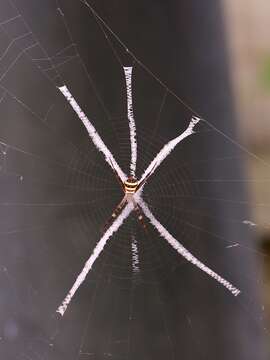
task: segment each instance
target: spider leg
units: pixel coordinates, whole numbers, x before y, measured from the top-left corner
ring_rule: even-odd
[[[145,224],[143,213],[141,209],[139,204],[132,198],[132,202],[134,207],[134,211],[136,212],[138,220],[139,220],[139,222],[142,226],[145,232],[148,233],[148,231],[146,223]]]
[[[120,203],[116,206],[111,216],[107,222],[106,221],[105,225],[102,230],[102,233],[106,233],[105,232],[108,228],[115,220],[119,214],[126,203],[127,201],[126,196],[124,196]]]
[[[157,168],[157,163],[154,163],[153,167],[152,168],[145,178],[139,182],[139,184],[137,188],[137,191],[147,182],[148,178],[152,175],[155,170],[156,166]]]
[[[124,186],[124,185],[121,178],[120,177],[113,164],[113,163],[109,157],[109,159],[110,163],[114,173],[123,191],[125,191]]]

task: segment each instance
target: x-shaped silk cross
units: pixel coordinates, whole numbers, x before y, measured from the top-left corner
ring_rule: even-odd
[[[228,281],[209,268],[193,255],[177,240],[168,231],[155,217],[149,208],[147,204],[142,198],[143,186],[133,195],[133,198],[140,207],[145,215],[156,229],[161,237],[162,237],[180,254],[188,261],[210,276],[236,296],[241,292],[235,287]],[[86,262],[82,270],[76,279],[72,287],[59,307],[56,311],[63,316],[70,302],[78,289],[85,279],[88,273],[104,248],[107,242],[112,235],[117,232],[120,227],[134,209],[134,203],[128,202],[103,235],[96,245],[92,253]],[[83,123],[89,135],[98,151],[102,152],[106,161],[118,175],[123,183],[128,178],[122,170],[88,118],[82,110],[68,89],[65,85],[59,88],[59,89]],[[127,115],[129,123],[131,150],[130,175],[135,176],[136,169],[137,155],[136,127],[133,110],[132,97],[132,67],[124,67],[124,71],[126,83],[127,101]],[[139,183],[143,182],[150,174],[155,172],[157,168],[175,148],[179,143],[194,132],[192,128],[201,120],[196,117],[192,117],[187,129],[177,137],[167,143],[159,152],[143,173]],[[138,259],[136,256],[136,267],[138,264]]]

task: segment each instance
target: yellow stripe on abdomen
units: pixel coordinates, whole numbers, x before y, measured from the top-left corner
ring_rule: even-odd
[[[129,182],[127,181],[124,183],[125,187],[125,192],[128,193],[135,193],[137,189],[138,185],[138,182]]]

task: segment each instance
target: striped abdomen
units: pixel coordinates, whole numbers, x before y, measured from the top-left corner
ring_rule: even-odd
[[[132,194],[134,194],[136,191],[138,187],[138,181],[137,181],[134,179],[127,179],[129,180],[125,181],[124,185],[125,189],[125,193]]]

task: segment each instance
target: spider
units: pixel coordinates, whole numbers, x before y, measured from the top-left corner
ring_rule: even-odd
[[[88,273],[104,248],[108,240],[117,231],[133,210],[137,213],[140,222],[146,230],[146,226],[143,219],[143,214],[147,217],[150,223],[157,231],[161,237],[165,239],[170,246],[188,261],[214,279],[228,290],[236,297],[240,292],[235,286],[211,269],[192,254],[176,239],[170,233],[160,222],[154,215],[143,198],[142,199],[143,188],[150,177],[161,164],[180,142],[195,132],[192,130],[201,119],[197,117],[192,117],[188,126],[185,131],[164,145],[146,169],[138,181],[136,174],[137,151],[136,126],[133,113],[132,94],[132,67],[123,67],[126,82],[127,104],[127,116],[129,125],[131,149],[130,173],[129,177],[124,173],[118,164],[89,119],[82,110],[65,84],[58,88],[64,96],[86,128],[90,137],[97,149],[104,155],[105,161],[109,164],[115,175],[124,193],[124,196],[120,203],[115,209],[104,230],[101,238],[96,245],[92,253],[89,257],[80,273],[77,277],[73,285],[56,311],[63,316],[70,302],[78,289],[85,279]]]
[[[144,221],[144,217],[140,206],[134,197],[134,196],[139,190],[143,188],[148,179],[153,173],[155,169],[155,163],[152,169],[147,176],[143,179],[139,181],[135,176],[131,175],[123,182],[115,169],[113,164],[111,163],[112,168],[115,175],[124,193],[124,196],[121,201],[116,207],[113,212],[111,217],[105,225],[103,233],[104,233],[121,211],[126,203],[132,203],[134,210],[137,214],[138,219],[142,226],[145,231],[147,231],[147,227]]]

